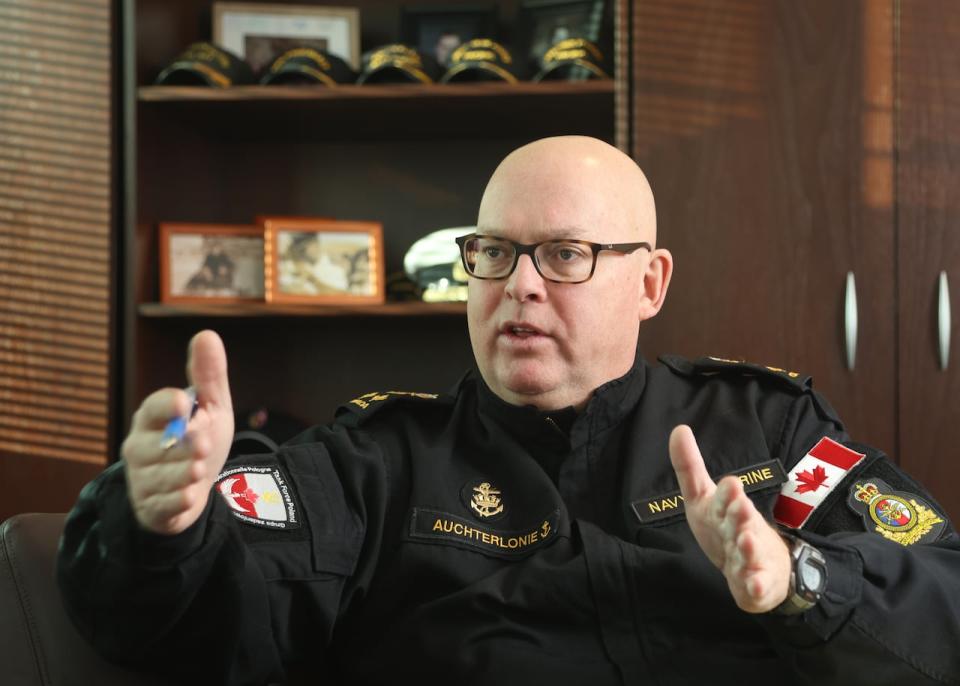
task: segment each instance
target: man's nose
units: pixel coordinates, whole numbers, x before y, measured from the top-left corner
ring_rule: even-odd
[[[537,270],[530,255],[521,255],[514,271],[508,278],[505,291],[509,297],[521,302],[528,300],[542,300],[545,296],[545,282]]]

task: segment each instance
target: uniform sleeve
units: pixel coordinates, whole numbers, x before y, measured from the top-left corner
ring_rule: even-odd
[[[788,660],[797,683],[894,684],[960,684],[960,560],[960,540],[941,506],[916,482],[896,466],[880,451],[851,441],[825,401],[809,393],[796,406],[785,429],[782,457],[788,472],[824,435],[866,456],[848,473],[799,530],[792,532],[817,547],[827,559],[827,586],[825,595],[814,608],[795,616],[762,615],[759,619],[768,629],[778,651]],[[866,524],[863,516],[849,502],[853,488],[874,482],[880,483],[898,493],[915,496],[913,504],[926,503],[928,523],[938,520],[926,536],[912,542],[903,536],[891,541]]]
[[[68,517],[59,550],[57,576],[67,611],[84,636],[108,659],[177,678],[182,683],[263,684],[282,680],[288,667],[322,672],[335,624],[355,594],[360,593],[375,567],[386,501],[386,468],[378,447],[357,431],[319,428],[273,455],[247,456],[230,460],[223,470],[233,481],[217,480],[202,518],[187,530],[173,537],[152,534],[139,528],[128,502],[123,463],[114,464],[84,489]]]

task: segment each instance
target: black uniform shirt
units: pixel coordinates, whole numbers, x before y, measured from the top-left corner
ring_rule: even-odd
[[[582,413],[548,413],[503,402],[472,372],[447,396],[390,392],[365,394],[344,407],[332,426],[313,428],[273,455],[241,457],[228,462],[216,490],[226,494],[238,474],[269,474],[286,500],[282,524],[241,514],[225,497],[213,497],[197,524],[174,538],[138,530],[127,500],[121,464],[111,468],[84,490],[67,523],[58,571],[68,609],[84,633],[108,656],[155,669],[232,683],[259,684],[282,678],[284,665],[318,669],[342,683],[384,683],[420,679],[423,683],[552,684],[872,684],[960,683],[960,540],[933,499],[875,449],[851,443],[833,412],[805,379],[777,370],[716,360],[663,359],[664,366],[649,367],[641,358],[629,373],[598,388]],[[736,608],[722,574],[703,555],[686,522],[667,448],[670,431],[680,422],[692,426],[712,477],[738,473],[760,511],[771,517],[785,475],[824,435],[866,455],[796,532],[823,551],[828,565],[827,592],[816,607],[798,616],[750,615]],[[943,521],[923,541],[903,546],[866,529],[863,517],[846,504],[851,488],[868,477],[916,497]]]

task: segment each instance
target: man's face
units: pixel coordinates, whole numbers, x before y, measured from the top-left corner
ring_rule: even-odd
[[[498,280],[469,279],[468,322],[473,351],[483,378],[497,395],[511,403],[553,410],[572,405],[581,408],[595,388],[628,372],[634,361],[637,342],[643,274],[650,253],[642,249],[626,256],[609,250],[599,253],[593,278],[580,284],[556,283],[544,280],[537,272],[529,256],[522,256],[510,277]],[[605,243],[647,241],[638,227],[635,213],[623,210],[618,193],[609,191],[600,178],[555,169],[503,175],[499,184],[496,176],[484,196],[478,222],[478,233],[496,235],[526,244],[562,237]]]

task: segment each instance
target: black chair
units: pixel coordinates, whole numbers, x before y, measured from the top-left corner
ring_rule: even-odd
[[[66,614],[55,579],[55,558],[66,515],[30,513],[13,516],[0,525],[0,682],[7,686],[170,686],[171,682],[153,676],[135,673],[108,662],[98,656],[79,634]]]

